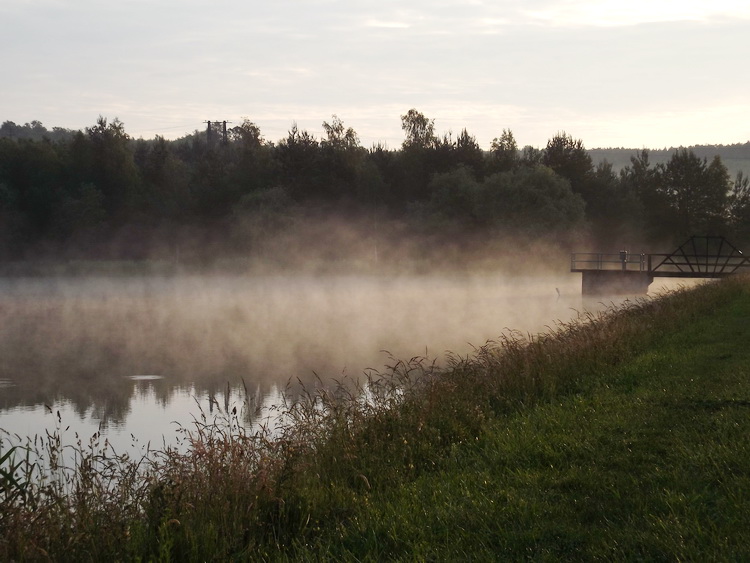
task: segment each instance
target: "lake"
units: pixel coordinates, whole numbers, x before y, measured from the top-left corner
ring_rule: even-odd
[[[77,433],[85,440],[100,429],[118,451],[151,442],[151,447],[174,443],[178,426],[189,427],[194,418],[241,406],[248,396],[267,408],[259,419],[246,414],[246,424],[258,424],[270,417],[268,406],[278,403],[284,390],[293,396],[303,386],[326,384],[343,377],[360,378],[368,368],[380,371],[394,358],[406,360],[415,356],[443,359],[447,351],[462,355],[511,329],[534,334],[585,311],[594,311],[624,298],[582,300],[579,275],[567,274],[556,276],[470,275],[208,275],[93,277],[13,277],[0,280],[0,436],[6,442],[41,435],[59,425],[70,439]],[[652,293],[666,285],[654,282]]]

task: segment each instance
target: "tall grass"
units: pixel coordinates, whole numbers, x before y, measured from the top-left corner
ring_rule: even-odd
[[[249,430],[240,420],[256,404],[248,399],[244,405],[216,405],[218,416],[202,415],[192,427],[179,429],[181,447],[146,450],[139,458],[116,453],[99,433],[66,451],[61,438],[62,420],[55,431],[12,447],[0,441],[0,560],[114,560],[129,559],[165,560],[284,559],[302,555],[321,538],[343,537],[347,527],[355,525],[359,509],[380,492],[415,481],[419,476],[439,471],[467,445],[481,440],[496,418],[599,385],[598,374],[657,342],[665,333],[702,315],[747,290],[747,279],[738,278],[637,301],[552,326],[540,336],[509,331],[465,357],[450,355],[445,368],[424,357],[393,361],[385,371],[369,373],[364,382],[341,381],[331,385],[321,382],[297,400],[278,405],[278,423]]]

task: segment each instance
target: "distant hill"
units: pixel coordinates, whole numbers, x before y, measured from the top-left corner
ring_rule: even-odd
[[[46,139],[53,141],[68,140],[73,136],[76,131],[59,127],[55,127],[48,129],[39,121],[35,120],[20,126],[12,121],[4,121],[0,127],[0,138],[21,139],[39,141]]]
[[[728,170],[733,180],[739,170],[750,176],[750,142],[727,145],[701,145],[686,147],[701,158],[706,158],[710,161],[714,156],[718,155]],[[616,172],[631,164],[630,158],[638,153],[641,149],[616,148],[595,148],[588,151],[595,165],[605,160],[611,164]],[[649,159],[652,165],[659,163],[666,163],[680,146],[660,149],[647,149],[649,153]]]

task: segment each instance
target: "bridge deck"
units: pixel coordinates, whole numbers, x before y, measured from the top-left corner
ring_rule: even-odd
[[[571,267],[570,271],[575,273],[589,271],[616,271],[643,272],[655,277],[710,278],[719,278],[727,276],[750,267],[750,259],[744,257],[720,256],[718,262],[715,256],[692,256],[687,259],[675,260],[672,255],[664,254],[649,254],[629,255],[624,262],[618,253],[573,253],[571,257]]]
[[[683,278],[721,278],[750,268],[750,259],[722,237],[700,237],[694,236],[670,254],[632,254],[626,251],[615,253],[574,253],[571,257],[571,272],[583,274],[584,293],[595,292],[608,286],[619,285],[626,289],[634,284],[645,288],[656,277]]]

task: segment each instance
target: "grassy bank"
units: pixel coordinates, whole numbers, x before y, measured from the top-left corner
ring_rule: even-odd
[[[193,445],[184,453],[165,450],[134,461],[93,446],[80,446],[79,464],[73,468],[54,467],[56,442],[53,434],[34,445],[54,468],[54,476],[42,477],[20,449],[1,453],[0,559],[123,559],[204,560],[236,558],[281,560],[318,559],[382,560],[531,559],[744,559],[750,557],[750,515],[746,509],[750,492],[750,349],[750,283],[739,277],[567,324],[531,340],[511,333],[466,358],[452,358],[449,369],[437,369],[424,359],[396,362],[388,373],[373,375],[365,391],[352,385],[310,393],[305,400],[285,407],[286,422],[278,434],[246,432],[228,412],[225,419],[198,426],[184,438]]]
[[[341,538],[327,536],[316,544],[317,553],[361,557],[443,560],[530,559],[681,560],[747,560],[750,556],[750,351],[746,343],[750,332],[750,299],[746,289],[717,305],[715,312],[664,332],[635,352],[580,383],[575,391],[541,401],[538,405],[491,419],[473,443],[452,450],[439,469],[381,492],[357,511],[356,525],[341,529]],[[698,289],[698,295],[726,289]]]

